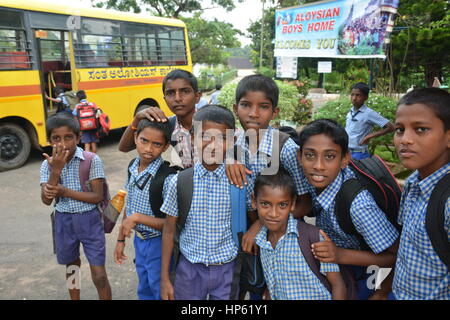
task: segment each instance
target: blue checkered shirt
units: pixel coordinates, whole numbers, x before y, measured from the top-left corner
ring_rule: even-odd
[[[252,195],[256,178],[269,164],[272,166],[276,163],[275,157],[279,156],[273,151],[273,143],[274,133],[278,130],[269,126],[262,139],[258,147],[258,152],[255,154],[251,154],[248,143],[245,138],[245,134],[243,132],[237,139],[236,144],[244,151],[240,158],[242,163],[245,163],[246,167],[252,170],[252,175],[248,177],[247,196],[247,209],[251,210],[251,195]],[[299,195],[308,193],[307,185],[304,181],[304,176],[302,168],[298,162],[297,157],[297,152],[300,148],[290,137],[283,146],[280,155],[279,163],[287,170],[294,182],[296,190]]]
[[[238,249],[232,238],[231,225],[231,208],[230,183],[226,175],[224,163],[214,171],[207,171],[200,162],[194,165],[193,186],[193,197],[190,210],[183,230],[180,235],[180,252],[192,263],[198,263],[211,264],[228,262],[232,260],[236,257]],[[170,182],[167,196],[160,211],[178,218],[177,189],[178,174]]]
[[[70,161],[66,163],[61,173],[59,183],[66,188],[76,191],[83,192],[80,181],[79,174],[79,169],[80,161],[84,160],[82,148],[77,147],[74,155]],[[72,198],[61,197],[54,208],[58,211],[65,213],[83,213],[95,209],[98,205],[71,199]],[[94,155],[91,165],[89,176],[89,180],[92,180],[101,178],[105,178],[102,162],[98,155]],[[44,160],[40,169],[40,184],[45,183],[50,179],[50,172],[47,160]]]
[[[288,223],[285,235],[280,238],[274,250],[271,244],[267,239],[268,231],[267,227],[262,228],[255,239],[255,241],[260,248],[261,258],[265,279],[269,289],[271,298],[275,300],[331,300],[331,294],[311,270],[301,251],[298,241],[298,233],[297,222],[291,214],[288,219]],[[337,264],[327,263],[320,263],[320,272],[324,274],[328,272],[339,272],[339,268]]]
[[[135,213],[140,213],[154,217],[155,216],[151,209],[149,189],[150,189],[151,183],[158,170],[163,162],[162,158],[160,157],[156,159],[151,163],[150,163],[146,169],[139,173],[138,172],[138,168],[140,163],[140,159],[138,156],[129,169],[130,177],[125,186],[127,191],[126,204],[126,215],[129,216]],[[142,224],[137,224],[134,228],[146,237],[152,237],[161,235],[161,231],[152,228]],[[163,185],[163,200],[167,191],[170,179],[174,175],[169,175],[166,179]],[[141,190],[138,186],[142,186],[150,174],[150,178]]]
[[[420,180],[417,170],[407,179],[402,196],[398,222],[403,226],[397,258],[393,287],[395,298],[411,300],[415,299],[450,300],[450,273],[447,267],[439,258],[434,250],[425,227],[425,222],[427,207],[431,194],[438,181],[450,172],[450,163],[446,164],[427,178]],[[444,227],[450,240],[450,198],[446,201]]]
[[[355,198],[350,207],[350,215],[356,229],[375,254],[381,253],[394,244],[399,235],[395,227],[388,221],[385,214],[377,205],[374,198],[367,190],[363,190]],[[335,199],[336,195],[341,188],[344,181],[356,177],[351,169],[346,166],[340,173],[336,179],[323,191],[318,195],[312,189],[313,209],[316,216],[316,225],[326,233],[338,247],[349,249],[360,250],[361,248],[356,236],[346,234],[340,227],[335,214]]]
[[[356,149],[356,152],[362,152],[367,151],[367,145],[359,145],[360,141],[368,134],[371,132],[374,126],[384,127],[389,121],[378,113],[365,105],[362,105],[358,111],[355,111],[353,106],[348,113],[346,119],[346,125],[345,129],[348,134],[349,138],[349,149]]]

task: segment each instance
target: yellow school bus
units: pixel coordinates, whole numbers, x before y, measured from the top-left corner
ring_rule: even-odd
[[[85,89],[89,101],[95,102],[110,118],[112,129],[127,126],[137,111],[149,106],[157,106],[170,113],[163,99],[162,78],[173,69],[193,70],[186,27],[182,21],[175,19],[156,17],[92,8],[76,8],[72,5],[58,4],[32,0],[0,0],[0,171],[20,167],[27,161],[31,147],[40,148],[47,145],[45,125],[46,118],[56,111],[51,101],[45,99],[45,94],[54,97],[55,87],[59,87],[68,92]]]

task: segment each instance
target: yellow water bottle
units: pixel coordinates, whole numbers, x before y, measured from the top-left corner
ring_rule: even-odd
[[[127,192],[123,190],[119,190],[117,194],[112,198],[110,202],[113,207],[120,213],[122,211],[125,201],[125,197],[127,193]]]

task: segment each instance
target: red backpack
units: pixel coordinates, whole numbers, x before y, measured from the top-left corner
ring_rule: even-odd
[[[102,109],[97,109],[100,111],[98,117],[98,129],[97,134],[98,138],[102,138],[108,135],[110,130],[111,126],[110,120],[107,114],[103,113],[104,112],[100,110]]]
[[[77,108],[77,117],[79,121],[81,131],[96,130],[98,127],[98,123],[96,115],[97,109],[96,105],[94,103],[90,102],[83,102],[79,104],[78,104],[76,108]]]

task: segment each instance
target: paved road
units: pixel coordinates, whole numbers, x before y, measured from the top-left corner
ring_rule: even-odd
[[[68,295],[65,285],[65,267],[57,264],[52,248],[50,217],[51,209],[40,202],[39,171],[42,160],[41,153],[34,151],[25,166],[15,170],[0,173],[0,213],[1,217],[0,230],[0,299],[68,299]],[[133,264],[134,250],[131,239],[127,239],[126,253],[130,259],[122,266],[116,265],[113,260],[113,254],[118,227],[107,237],[107,253],[106,264],[108,276],[111,284],[114,299],[137,299],[135,291],[137,286],[137,278]],[[121,130],[114,130],[110,136],[100,143],[98,154],[102,158],[111,193],[114,194],[117,190],[122,188],[126,177],[126,169],[130,160],[136,156],[135,151],[125,154],[118,151],[117,147],[121,134]],[[98,299],[97,292],[90,278],[90,273],[87,261],[82,254],[81,283],[81,293],[82,299]]]

